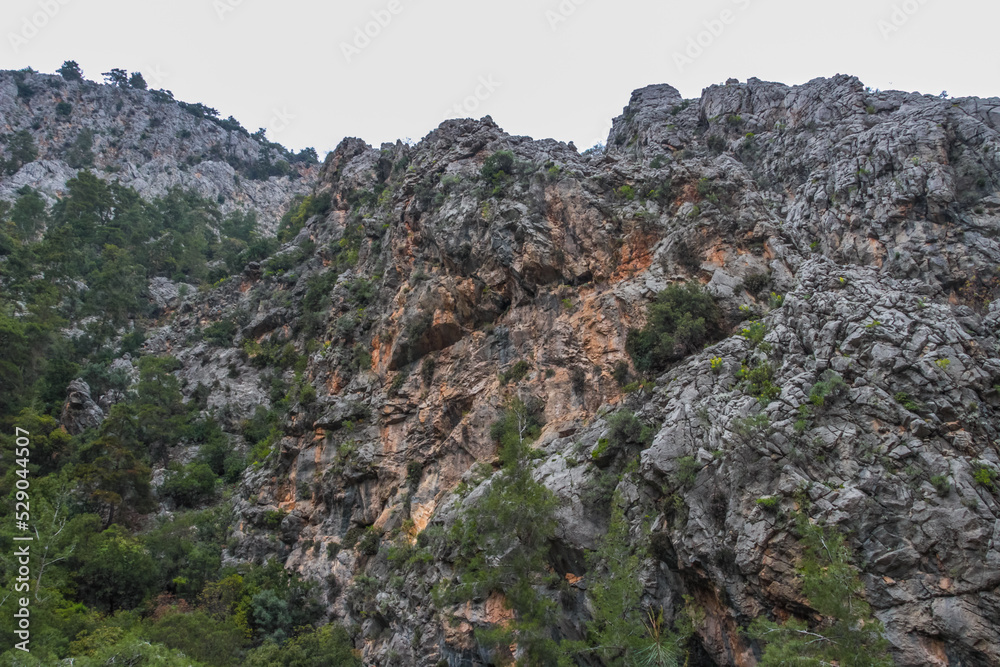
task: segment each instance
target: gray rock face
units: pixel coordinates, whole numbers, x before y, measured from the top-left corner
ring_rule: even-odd
[[[700,100],[684,101],[670,85],[639,89],[612,128],[605,153],[583,157],[568,145],[505,135],[490,119],[447,121],[413,148],[346,141],[328,159],[320,179],[337,204],[329,217],[306,225],[317,245],[341,243],[354,225],[379,244],[363,242],[352,276],[379,275],[378,292],[365,308],[370,334],[330,326],[324,333],[335,349],[371,341],[372,370],[345,381],[338,351],[314,357],[309,366],[328,408],[294,446],[284,446],[277,480],[260,487],[256,502],[300,510],[295,533],[307,543],[338,543],[353,524],[391,531],[408,517],[419,531],[429,524],[447,526],[480,489],[461,499],[449,492],[460,482],[476,487],[475,463],[494,460],[487,428],[510,391],[545,405],[546,426],[538,445],[546,454],[535,475],[561,499],[557,553],[573,578],[584,574],[581,553],[599,543],[612,480],[628,503],[635,536],[651,520],[658,554],[646,564],[646,600],[671,611],[687,593],[702,601],[709,619],[697,634],[702,649],[719,665],[754,665],[754,648],[738,630],[759,614],[801,613],[804,602],[794,568],[802,549],[793,536],[791,517],[798,511],[847,535],[876,616],[884,623],[898,665],[995,664],[999,661],[997,491],[977,480],[977,471],[1000,469],[997,447],[1000,365],[994,269],[1000,262],[998,101],[945,99],[867,89],[854,77],[839,76],[792,87],[755,80],[707,88]],[[699,279],[719,300],[728,317],[728,337],[656,378],[656,390],[623,397],[611,374],[653,294],[675,281]],[[376,664],[409,639],[414,626],[435,627],[424,589],[451,573],[447,556],[439,554],[432,569],[407,575],[406,592],[381,589],[394,614],[367,630],[365,656]],[[607,404],[626,406],[657,431],[650,445],[637,452],[638,474],[622,475],[624,455],[597,444],[607,435]],[[353,575],[390,576],[384,560],[328,561],[293,544],[287,563],[303,572],[332,571],[344,584]],[[442,658],[481,665],[468,636],[442,627],[412,653],[411,664],[432,665]],[[295,323],[295,306],[280,318],[259,307],[247,333],[266,338]],[[479,173],[486,157],[502,149],[515,155],[510,175],[486,187]],[[753,393],[743,370],[767,366],[775,393],[764,405]],[[336,427],[361,403],[379,417],[378,426],[345,433]],[[351,313],[350,278],[333,291],[331,322]],[[496,376],[528,358],[530,371],[513,389],[496,381]],[[453,615],[470,630],[490,617],[485,603]],[[350,204],[355,192],[379,186],[378,205]],[[764,331],[759,344],[742,332],[753,318]],[[317,261],[297,274],[293,294],[321,264]],[[415,376],[424,358],[435,361],[429,381]],[[317,489],[304,497],[291,492],[293,481]],[[830,393],[813,401],[822,382]],[[566,621],[581,631],[582,616]]]
[[[613,125],[605,152],[581,155],[570,145],[507,135],[489,118],[446,121],[415,146],[344,141],[321,168],[318,188],[333,204],[279,252],[303,261],[281,273],[257,264],[217,288],[191,296],[150,331],[144,352],[178,356],[187,394],[207,387],[206,404],[234,435],[257,408],[287,403],[280,442],[240,483],[232,561],[275,557],[324,586],[331,614],[354,625],[367,664],[388,664],[395,653],[408,665],[486,665],[473,629],[503,619],[496,599],[435,611],[430,589],[455,574],[449,548],[429,545],[421,567],[402,568],[387,559],[388,546],[444,529],[487,488],[497,453],[489,428],[509,396],[537,406],[544,417],[536,475],[560,500],[555,562],[570,591],[582,600],[588,585],[584,553],[601,542],[613,491],[625,499],[633,539],[653,545],[643,567],[644,603],[673,615],[691,594],[707,613],[696,634],[700,654],[720,665],[756,665],[759,649],[739,630],[759,615],[812,617],[795,569],[802,552],[792,521],[797,512],[845,534],[875,614],[884,623],[897,665],[1000,665],[1000,498],[993,480],[1000,477],[1000,278],[1000,100],[948,99],[867,89],[854,77],[840,76],[793,87],[754,79],[707,88],[699,100],[685,100],[666,84],[638,90]],[[725,320],[719,342],[677,361],[646,385],[619,385],[637,378],[625,350],[629,330],[643,326],[649,301],[669,284],[696,279],[717,298]],[[608,448],[610,414],[629,409],[654,433],[651,442]],[[566,607],[561,630],[582,637],[588,615],[583,604]],[[192,334],[220,320],[232,323],[233,340],[199,340]],[[487,159],[502,150],[514,156],[500,172],[482,173]],[[377,554],[351,546],[373,531],[384,536]],[[60,179],[58,160],[28,166]],[[769,384],[755,387],[748,376],[756,368]],[[367,598],[351,587],[362,574]]]
[[[177,307],[180,303],[183,294],[193,293],[197,288],[191,285],[180,283],[176,283],[166,278],[160,277],[154,277],[150,282],[148,291],[153,302],[159,311],[163,311],[168,309]]]
[[[80,378],[71,382],[67,388],[67,398],[60,417],[60,424],[72,435],[77,435],[89,428],[99,426],[104,420],[105,414],[99,405],[92,399],[89,385]]]

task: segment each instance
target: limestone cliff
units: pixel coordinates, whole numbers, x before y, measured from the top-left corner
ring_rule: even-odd
[[[389,539],[415,539],[432,526],[447,526],[480,491],[497,459],[489,429],[511,393],[544,408],[536,476],[561,499],[552,567],[569,585],[556,595],[567,611],[563,636],[581,636],[586,615],[585,555],[606,531],[608,502],[615,488],[627,501],[633,539],[652,545],[643,567],[644,601],[676,613],[687,594],[704,610],[692,664],[755,666],[760,652],[741,630],[759,615],[811,617],[794,568],[802,550],[793,536],[791,516],[798,511],[845,534],[898,665],[1000,665],[1000,509],[995,482],[1000,476],[1000,329],[1000,99],[951,99],[866,89],[855,77],[839,76],[792,87],[755,80],[711,87],[690,101],[665,84],[638,90],[613,126],[605,149],[581,154],[568,144],[507,135],[491,119],[447,121],[414,146],[346,140],[325,160],[312,193],[331,205],[306,220],[275,257],[202,294],[191,294],[160,323],[144,352],[176,355],[189,393],[200,385],[236,440],[246,419],[278,399],[273,386],[294,387],[276,446],[248,469],[238,490],[238,523],[226,557],[233,561],[273,558],[323,584],[331,616],[349,625],[368,665],[484,665],[490,656],[473,639],[474,628],[505,618],[495,598],[461,606],[433,604],[431,588],[454,574],[448,548],[430,548],[431,560],[407,569],[387,560]],[[725,314],[718,342],[674,362],[650,382],[639,382],[625,348],[629,330],[642,327],[649,301],[668,285],[693,280],[705,285]],[[656,431],[651,443],[607,451],[608,416],[626,408]],[[36,94],[32,106],[60,94],[96,118],[113,115],[93,93],[72,87]],[[133,183],[194,183],[199,175],[151,176],[155,158],[123,169]],[[221,321],[236,323],[233,342],[188,342],[191,330]],[[44,182],[42,161],[2,187]],[[766,389],[748,379],[752,369],[768,369]],[[256,197],[244,180],[233,196]],[[216,126],[202,123],[206,147]],[[263,183],[264,211],[275,201]],[[282,365],[282,353],[305,360]]]

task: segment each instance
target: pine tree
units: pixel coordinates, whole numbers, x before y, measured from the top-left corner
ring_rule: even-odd
[[[800,568],[803,584],[803,592],[810,604],[824,619],[813,627],[801,620],[792,618],[780,624],[759,616],[750,626],[750,635],[765,644],[760,667],[809,666],[819,667],[835,664],[841,667],[891,667],[893,663],[888,654],[888,643],[883,637],[881,623],[872,616],[871,607],[864,599],[864,587],[855,569],[850,563],[850,552],[840,534],[810,523],[801,515],[797,526],[803,535],[805,551]]]
[[[57,71],[66,81],[77,81],[82,80],[83,76],[82,70],[76,61],[69,60],[64,62],[62,66]]]
[[[555,512],[558,502],[553,493],[533,477],[533,459],[530,444],[540,434],[537,413],[518,398],[511,398],[490,433],[500,445],[501,470],[490,482],[483,496],[469,507],[453,528],[452,535],[459,544],[460,553],[455,568],[460,574],[460,582],[453,593],[454,599],[481,599],[500,592],[514,617],[510,623],[479,632],[478,637],[485,644],[499,648],[516,644],[520,663],[527,665],[557,664],[560,655],[559,644],[551,637],[559,606],[540,590],[556,582],[548,562],[548,550],[556,529]]]

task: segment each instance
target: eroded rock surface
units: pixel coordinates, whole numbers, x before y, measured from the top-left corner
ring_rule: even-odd
[[[505,397],[515,394],[544,408],[537,475],[561,500],[555,561],[573,599],[582,600],[587,584],[584,553],[601,541],[612,491],[626,499],[633,537],[651,544],[644,568],[644,601],[675,613],[689,594],[707,615],[697,632],[697,653],[706,664],[755,665],[760,651],[740,630],[759,614],[809,616],[795,568],[802,551],[791,530],[796,511],[846,534],[876,616],[884,623],[897,665],[1000,665],[1000,527],[997,489],[1000,364],[1000,278],[1000,99],[948,99],[867,89],[854,77],[840,76],[791,87],[757,80],[710,87],[695,101],[662,84],[637,91],[610,131],[607,150],[580,155],[571,145],[507,135],[491,119],[447,121],[414,146],[345,140],[323,165],[315,194],[331,196],[331,210],[311,218],[280,254],[295,257],[292,268],[256,263],[215,289],[189,297],[148,336],[146,351],[176,355],[188,394],[201,387],[232,434],[260,408],[290,396],[279,443],[242,479],[229,561],[275,558],[323,584],[331,616],[354,626],[367,664],[484,665],[488,657],[474,641],[474,628],[503,620],[504,606],[494,598],[459,607],[434,607],[430,589],[454,574],[447,548],[419,567],[403,568],[387,559],[390,543],[445,527],[482,492],[497,458],[489,430]],[[675,363],[649,385],[620,386],[628,330],[642,326],[651,297],[672,283],[697,280],[717,298],[726,320],[720,341]],[[612,412],[628,408],[656,432],[650,445],[610,452],[601,445]],[[221,321],[233,322],[233,340],[191,341],[191,332]],[[562,634],[582,636],[586,606],[568,602]],[[746,380],[746,370],[767,367],[773,390],[763,402]],[[482,173],[485,162],[500,150],[514,157],[501,175]]]

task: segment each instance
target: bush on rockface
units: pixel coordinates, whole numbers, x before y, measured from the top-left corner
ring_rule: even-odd
[[[498,151],[489,156],[485,161],[481,169],[481,175],[490,196],[496,196],[501,194],[515,173],[515,155],[510,151]]]
[[[722,316],[713,296],[694,281],[683,285],[672,285],[659,293],[647,310],[647,325],[640,330],[629,330],[625,348],[632,358],[636,369],[642,372],[660,372],[670,364],[699,349],[707,343],[720,337],[722,332],[721,323]]]
[[[206,463],[199,462],[190,464],[182,469],[170,472],[160,489],[160,495],[173,499],[180,507],[192,507],[212,497],[214,493],[217,478],[211,467]]]

